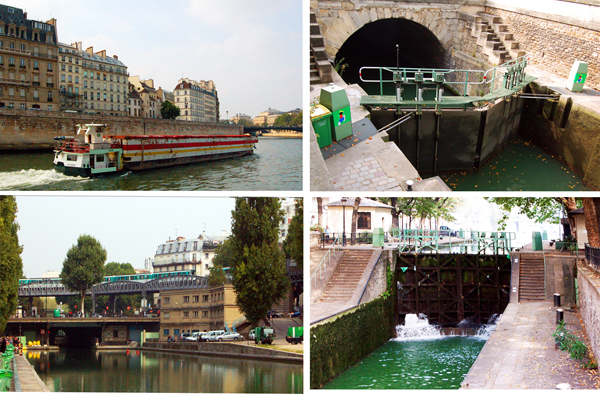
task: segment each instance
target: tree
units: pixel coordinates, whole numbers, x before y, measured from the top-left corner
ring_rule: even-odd
[[[452,198],[400,197],[398,198],[372,198],[392,206],[392,218],[393,216],[392,227],[394,228],[399,226],[398,221],[398,216],[406,216],[410,219],[408,225],[410,228],[413,219],[419,219],[422,225],[426,219],[430,219],[430,228],[432,219],[436,220],[436,230],[438,225],[437,221],[441,218],[449,222],[456,220],[452,214],[460,200]]]
[[[585,225],[587,232],[588,240],[588,244],[593,247],[600,247],[600,234],[599,230],[600,220],[600,198],[582,198],[583,204],[585,221]]]
[[[517,197],[498,197],[494,198],[486,198],[487,200],[500,206],[504,214],[498,222],[500,229],[504,229],[510,213],[513,209],[518,208],[520,214],[524,214],[528,218],[539,223],[547,222],[554,223],[558,223],[561,211],[567,213],[578,208],[576,199],[573,197],[555,197],[537,198],[525,197],[521,198]],[[575,232],[575,221],[573,217],[569,217],[572,232]]]
[[[214,259],[213,261],[213,266],[210,270],[208,278],[208,286],[211,287],[219,286],[224,284],[228,281],[227,276],[222,266],[218,264],[214,264]]]
[[[15,313],[18,303],[18,296],[19,280],[22,276],[22,262],[21,258],[22,248],[19,244],[17,233],[19,226],[16,220],[17,206],[16,201],[14,196],[0,196],[0,332],[4,331],[7,322],[11,315]]]
[[[84,312],[85,293],[90,290],[92,286],[101,282],[104,275],[103,267],[107,257],[106,251],[96,239],[88,235],[82,235],[77,239],[77,244],[72,246],[67,253],[60,276],[62,283],[67,289],[78,292],[81,300],[81,312]]]
[[[255,197],[251,198],[237,198],[235,208],[232,212],[232,234],[230,238],[233,254],[233,284],[236,295],[236,303],[242,312],[254,327],[259,320],[265,317],[272,306],[284,298],[290,284],[283,254],[278,245],[279,227],[283,217],[283,213],[279,199],[275,198],[266,198]]]
[[[180,117],[180,110],[178,107],[168,100],[165,100],[162,104],[160,112],[163,119],[176,119],[179,115]]]
[[[323,226],[323,205],[322,198],[320,197],[316,197],[317,201],[318,217],[318,226]]]
[[[102,310],[106,310],[106,307],[116,312],[122,309],[124,313],[133,314],[133,310],[141,307],[141,294],[133,294],[131,295],[123,295],[99,296],[96,300],[96,306]],[[128,263],[108,262],[103,268],[103,276],[132,275],[136,273],[132,265]],[[92,312],[96,312],[96,310],[92,310]]]
[[[295,214],[290,224],[287,236],[283,243],[283,249],[286,257],[295,260],[298,267],[303,268],[303,198],[299,198],[295,200]]]
[[[351,237],[354,238],[356,237],[357,224],[358,214],[358,210],[360,205],[361,199],[360,197],[356,197],[354,200],[353,210],[352,217],[351,233]]]

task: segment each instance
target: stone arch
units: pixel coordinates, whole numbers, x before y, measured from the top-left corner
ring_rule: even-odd
[[[367,24],[376,21],[386,19],[405,19],[418,23],[426,28],[436,36],[444,48],[449,51],[454,47],[454,40],[458,32],[458,6],[449,9],[437,7],[396,8],[382,7],[363,7],[354,10],[334,9],[319,9],[315,10],[320,29],[324,39],[325,49],[330,59],[334,59],[344,42],[353,34]],[[450,4],[445,7],[452,7]]]
[[[400,67],[417,68],[448,68],[452,65],[450,53],[438,39],[435,34],[424,26],[414,21],[403,18],[382,19],[366,24],[348,38],[337,52],[335,63],[348,64],[341,77],[348,83],[360,83],[359,69],[366,66],[375,67],[395,67],[398,62]],[[399,49],[397,60],[396,45]],[[368,79],[378,79],[374,76]]]

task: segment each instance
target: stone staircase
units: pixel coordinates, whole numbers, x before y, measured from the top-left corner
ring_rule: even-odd
[[[513,34],[508,31],[508,26],[502,23],[501,18],[497,16],[483,12],[475,14],[463,14],[463,19],[471,23],[471,36],[477,37],[477,45],[482,46],[483,54],[488,56],[489,62],[498,65],[503,64],[511,60],[524,56],[525,52],[520,49],[519,43],[515,41]]]
[[[318,302],[327,303],[346,303],[350,301],[365,270],[373,253],[373,250],[344,250],[344,253],[334,272],[326,286]]]
[[[519,302],[530,301],[545,301],[545,277],[544,256],[543,252],[524,252],[520,254],[519,273]]]
[[[311,11],[310,16],[310,84],[312,85],[324,83],[329,83],[333,81],[332,72],[333,69],[327,57],[325,50],[324,40],[317,22],[315,13]]]

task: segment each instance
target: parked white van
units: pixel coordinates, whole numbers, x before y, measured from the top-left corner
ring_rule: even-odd
[[[220,336],[226,332],[223,330],[214,330],[216,331],[212,331],[208,332],[207,339],[207,341],[217,341],[219,336]]]

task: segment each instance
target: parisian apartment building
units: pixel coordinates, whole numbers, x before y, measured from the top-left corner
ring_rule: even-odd
[[[180,79],[173,92],[175,104],[180,110],[180,116],[176,118],[179,120],[216,123],[219,122],[219,102],[216,87],[213,81],[196,81],[186,78]]]
[[[189,271],[194,275],[207,277],[213,265],[213,260],[217,246],[223,242],[227,236],[227,232],[222,232],[220,236],[209,236],[204,233],[193,239],[186,239],[183,237],[178,237],[173,240],[170,239],[164,243],[159,245],[154,258],[153,269],[153,273],[183,271]]]
[[[127,66],[119,60],[117,55],[108,56],[105,50],[95,52],[91,46],[84,50],[81,42],[70,44],[59,43],[59,104],[61,111],[74,111],[91,114],[103,114],[124,116],[128,114],[128,96],[129,90]]]
[[[59,109],[57,77],[59,72],[58,57],[59,50],[57,39],[56,19],[52,19],[46,22],[31,20],[27,18],[27,14],[21,9],[0,4],[0,107],[5,107],[21,109],[35,109],[49,111],[55,111]]]

